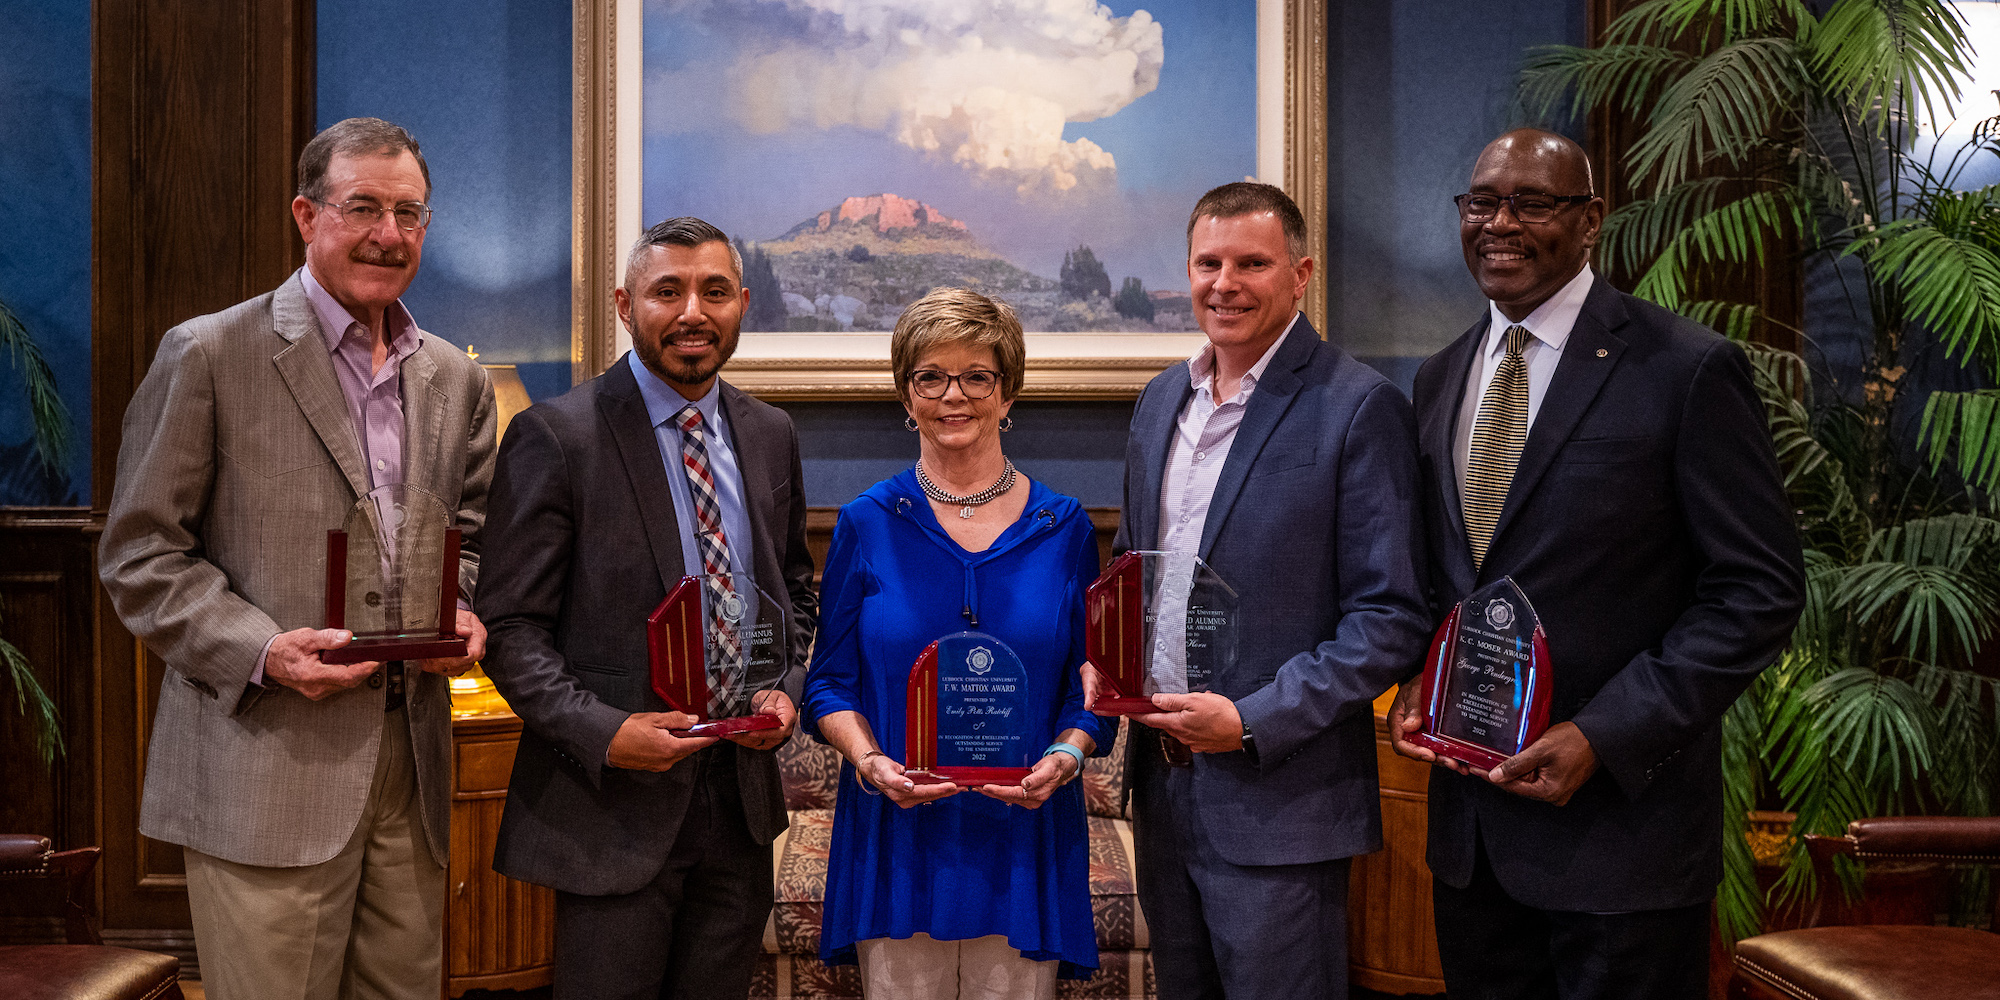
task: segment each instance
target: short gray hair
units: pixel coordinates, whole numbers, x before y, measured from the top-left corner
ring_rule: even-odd
[[[318,133],[302,150],[299,161],[297,195],[324,204],[327,200],[326,174],[333,158],[338,155],[355,156],[376,154],[393,156],[402,152],[409,152],[418,164],[425,182],[425,200],[430,198],[431,182],[427,165],[417,141],[404,128],[378,118],[347,118]]]
[[[625,287],[630,291],[654,248],[668,245],[692,248],[709,242],[722,242],[728,249],[736,281],[741,286],[743,274],[743,262],[741,252],[726,234],[710,223],[695,217],[676,217],[656,224],[644,232],[632,246],[626,261]]]

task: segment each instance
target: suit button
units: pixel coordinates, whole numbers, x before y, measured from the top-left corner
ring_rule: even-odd
[[[370,674],[367,680],[367,685],[371,688],[381,688],[384,683],[383,671],[379,670]]]

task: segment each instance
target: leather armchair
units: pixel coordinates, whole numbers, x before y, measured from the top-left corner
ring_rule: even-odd
[[[1854,821],[1845,837],[1807,837],[1819,891],[1805,928],[1748,937],[1737,945],[1728,996],[1738,1000],[2000,1000],[2000,934],[1963,927],[1936,926],[1934,916],[1948,906],[1949,881],[1934,876],[1940,867],[2000,865],[2000,818],[1928,817],[1885,817]],[[1849,905],[1833,869],[1833,858],[1844,855],[1884,872],[1907,890],[1900,899],[1871,900],[1864,905]]]
[[[19,884],[55,884],[61,888],[66,944],[0,946],[0,996],[14,1000],[183,1000],[178,981],[179,963],[173,956],[103,945],[91,907],[90,876],[101,852],[96,846],[56,853],[47,837],[0,833],[0,892]]]

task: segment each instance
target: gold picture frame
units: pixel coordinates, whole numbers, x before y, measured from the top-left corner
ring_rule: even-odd
[[[601,373],[629,344],[616,316],[610,293],[618,280],[620,254],[639,235],[639,115],[619,111],[640,104],[642,0],[574,0],[572,371],[576,383]],[[1324,0],[1257,0],[1258,173],[1291,193],[1308,222],[1308,255],[1324,263],[1326,247],[1327,175],[1327,12]],[[893,399],[886,332],[744,333],[737,353],[722,373],[731,383],[768,400]],[[1025,399],[1131,399],[1160,370],[1192,354],[1202,341],[1200,333],[1029,333]],[[1324,280],[1316,274],[1301,308],[1318,329],[1326,331],[1327,297]]]

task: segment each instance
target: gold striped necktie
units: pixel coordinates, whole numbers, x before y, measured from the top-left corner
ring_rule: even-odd
[[[1506,353],[1480,402],[1473,428],[1463,499],[1465,528],[1476,570],[1482,566],[1523,450],[1528,428],[1528,376],[1522,352],[1531,334],[1523,327],[1515,324],[1506,330]]]

